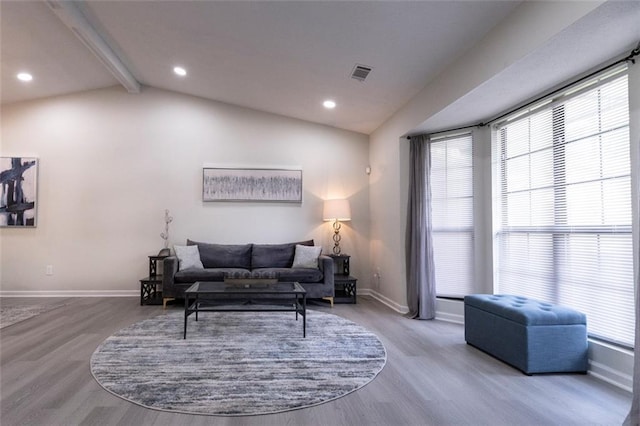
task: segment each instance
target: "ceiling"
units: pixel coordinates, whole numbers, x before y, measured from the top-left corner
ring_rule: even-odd
[[[507,111],[546,92],[552,91],[582,75],[590,73],[620,58],[627,57],[640,41],[640,0],[630,1],[608,1],[572,25],[566,28],[537,49],[491,78],[429,118],[409,133],[415,134],[428,133],[487,122]],[[460,122],[462,116],[466,122]],[[636,64],[640,58],[636,57]]]
[[[255,1],[134,1],[94,1],[75,3],[85,19],[116,54],[131,75],[142,85],[165,89],[368,134],[374,130],[414,96],[433,78],[478,41],[519,5],[517,1],[417,1],[413,2]],[[1,56],[1,100],[4,104],[118,85],[119,81],[75,35],[44,1],[0,1]],[[356,63],[374,68],[364,83],[353,79],[350,75]],[[29,84],[19,82],[14,76],[26,69],[35,77]],[[178,64],[187,69],[188,76],[180,78],[171,69]],[[333,111],[322,108],[324,99],[333,99],[338,105]]]
[[[79,14],[84,23],[104,41],[136,85],[155,87],[359,132],[370,134],[423,89],[430,81],[458,59],[519,5],[520,1],[210,1],[93,0],[86,2],[0,0],[0,101],[5,104],[118,85],[121,81],[73,34],[70,23],[53,10],[61,3]],[[619,55],[627,54],[640,40],[640,0],[612,0],[606,2],[525,57],[432,116],[410,133],[427,132],[482,122],[511,107]],[[374,68],[364,83],[349,77],[356,63]],[[25,69],[35,76],[27,85],[14,77]],[[187,77],[177,77],[171,70],[176,64],[188,69]],[[325,99],[334,99],[338,106],[330,111],[321,106]]]

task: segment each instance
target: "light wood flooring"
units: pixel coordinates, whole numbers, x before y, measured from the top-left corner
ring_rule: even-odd
[[[354,393],[319,406],[272,415],[245,417],[218,417],[176,414],[146,409],[123,400],[102,389],[94,380],[89,369],[90,356],[99,344],[112,333],[132,323],[161,313],[162,306],[140,306],[137,298],[2,299],[0,303],[59,303],[62,299],[67,305],[0,330],[0,422],[2,426],[23,425],[357,425],[462,425],[620,425],[630,406],[630,394],[587,375],[542,375],[530,377],[465,344],[463,326],[446,322],[408,320],[373,299],[360,298],[357,305],[336,305],[334,309],[320,305],[310,307],[340,315],[362,325],[377,334],[387,349],[388,364],[374,381]]]

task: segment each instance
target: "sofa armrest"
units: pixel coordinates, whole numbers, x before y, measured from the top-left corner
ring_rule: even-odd
[[[335,264],[333,258],[326,255],[320,255],[318,261],[320,270],[322,270],[323,274],[323,281],[322,290],[324,293],[322,297],[334,297],[335,289],[334,284]]]
[[[175,283],[174,278],[178,270],[178,258],[175,256],[169,256],[163,260],[163,298],[171,298],[176,297]]]
[[[335,268],[334,261],[330,256],[324,255],[320,255],[318,259],[319,268],[325,275],[329,274],[329,275],[333,276],[335,272]]]

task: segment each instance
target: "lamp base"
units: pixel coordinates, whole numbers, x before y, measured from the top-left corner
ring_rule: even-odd
[[[333,224],[334,232],[333,239],[334,243],[333,252],[334,255],[338,255],[341,253],[341,249],[339,245],[341,238],[339,234],[340,229],[341,225],[337,219],[336,219]]]

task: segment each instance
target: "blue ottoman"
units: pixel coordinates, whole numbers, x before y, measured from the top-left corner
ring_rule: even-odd
[[[465,321],[465,339],[467,343],[482,350],[528,374],[558,372],[586,372],[588,368],[588,352],[586,318],[584,314],[572,309],[519,296],[477,294],[464,297]]]

